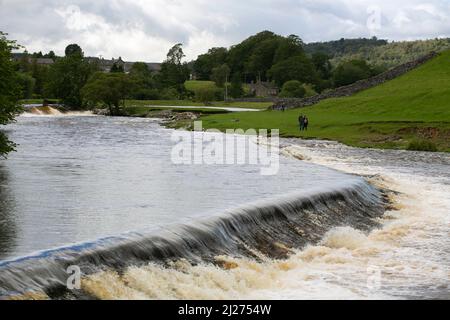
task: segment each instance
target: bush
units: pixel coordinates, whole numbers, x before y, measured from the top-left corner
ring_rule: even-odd
[[[302,98],[305,96],[306,92],[305,88],[301,82],[296,80],[291,80],[293,81],[288,81],[283,85],[282,90],[280,94],[280,97],[285,98]]]
[[[207,104],[215,100],[216,98],[217,90],[205,87],[204,88],[200,88],[195,91],[195,100],[202,103]]]
[[[351,61],[345,62],[339,65],[335,70],[333,74],[333,78],[335,86],[338,87],[349,85],[361,80],[369,78],[372,74],[372,71],[365,61],[359,60],[353,60]]]
[[[138,100],[158,100],[161,98],[157,89],[149,89],[141,88],[137,90],[132,94],[133,99]]]
[[[410,142],[407,149],[411,151],[421,151],[436,152],[439,150],[438,149],[435,143],[431,141],[427,140],[415,140],[411,142]]]
[[[313,85],[309,84],[304,84],[303,87],[305,90],[305,95],[303,96],[307,97],[311,97],[317,95],[317,93],[314,89]]]
[[[179,98],[179,94],[177,89],[173,88],[167,88],[163,90],[162,91],[160,94],[160,99],[163,100],[178,100]]]

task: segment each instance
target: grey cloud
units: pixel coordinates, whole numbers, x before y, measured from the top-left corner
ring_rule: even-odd
[[[382,24],[377,36],[394,40],[450,36],[450,5],[448,0],[430,0],[425,2],[418,0],[362,0],[357,2],[349,0],[246,0],[211,1],[201,0],[182,1],[178,0],[44,0],[0,0],[0,30],[7,32],[25,46],[31,46],[30,50],[38,50],[37,46],[45,44],[51,48],[40,48],[40,50],[54,49],[63,50],[51,46],[62,46],[69,41],[79,41],[81,46],[92,55],[102,54],[127,56],[131,59],[138,59],[143,56],[154,59],[162,59],[170,45],[179,42],[184,43],[189,58],[194,58],[199,53],[212,46],[224,45],[228,46],[262,30],[271,30],[282,35],[297,34],[308,42],[314,41],[338,39],[342,37],[364,37],[372,36],[366,25],[368,15],[367,8],[374,5],[379,6],[382,14]],[[85,19],[95,18],[95,23],[84,29],[69,28],[67,18],[62,16],[55,10],[67,8],[71,5],[79,7]]]

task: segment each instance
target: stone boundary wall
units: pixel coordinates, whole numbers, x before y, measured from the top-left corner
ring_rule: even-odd
[[[437,56],[437,52],[431,52],[431,53],[421,58],[393,68],[372,78],[361,80],[353,84],[335,89],[315,96],[301,99],[279,99],[275,100],[275,103],[280,104],[284,104],[288,109],[305,107],[317,104],[318,103],[323,100],[331,98],[347,97],[379,85],[403,75],[427,62]]]
[[[436,52],[432,52],[427,55],[418,59],[393,68],[383,73],[368,79],[361,80],[350,85],[342,87],[320,94],[311,97],[299,99],[295,98],[278,98],[256,99],[258,98],[250,99],[239,99],[233,101],[246,102],[273,102],[278,105],[284,104],[287,109],[299,108],[314,105],[325,99],[351,96],[357,93],[379,85],[403,75],[429,61],[438,55]]]

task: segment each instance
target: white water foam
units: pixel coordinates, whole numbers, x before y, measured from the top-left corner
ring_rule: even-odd
[[[450,232],[450,185],[448,177],[439,173],[431,175],[428,170],[413,162],[406,166],[399,160],[396,168],[383,159],[385,152],[356,149],[332,143],[290,145],[283,150],[284,154],[351,173],[374,176],[372,182],[402,193],[394,198],[396,210],[388,211],[381,221],[384,227],[367,234],[348,227],[339,227],[330,231],[318,246],[310,246],[294,254],[285,261],[273,261],[259,262],[249,259],[238,259],[227,257],[217,257],[221,262],[221,268],[208,264],[192,265],[185,261],[180,261],[167,268],[154,264],[139,268],[130,268],[122,275],[109,271],[91,276],[83,280],[83,289],[91,295],[104,299],[406,299],[410,298],[429,299],[445,299],[450,297],[450,270],[449,266]],[[443,160],[439,170],[448,170],[450,161],[447,155],[440,155]],[[393,151],[388,154],[395,159],[398,155]],[[413,155],[399,152],[406,159]],[[414,154],[420,157],[431,157],[427,154]],[[379,161],[374,161],[374,157],[379,156]]]

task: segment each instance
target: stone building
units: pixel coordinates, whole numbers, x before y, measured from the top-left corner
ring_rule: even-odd
[[[279,89],[274,83],[270,82],[266,82],[258,81],[258,82],[249,84],[249,92],[256,97],[266,98],[267,97],[274,97],[278,95],[279,93]]]
[[[99,67],[102,72],[109,72],[115,63],[118,67],[122,67],[125,73],[129,73],[130,72],[132,67],[136,62],[128,62],[124,61],[120,56],[118,59],[113,58],[110,60],[101,58],[93,57],[88,57],[85,59],[91,63],[97,63]],[[161,64],[159,63],[146,63],[150,71],[155,72],[159,72],[161,69]]]
[[[20,61],[25,58],[30,64],[34,62],[35,60],[37,65],[44,65],[48,66],[54,64],[54,60],[50,58],[34,58],[31,56],[24,53],[13,53],[12,56],[13,61],[19,62]]]

